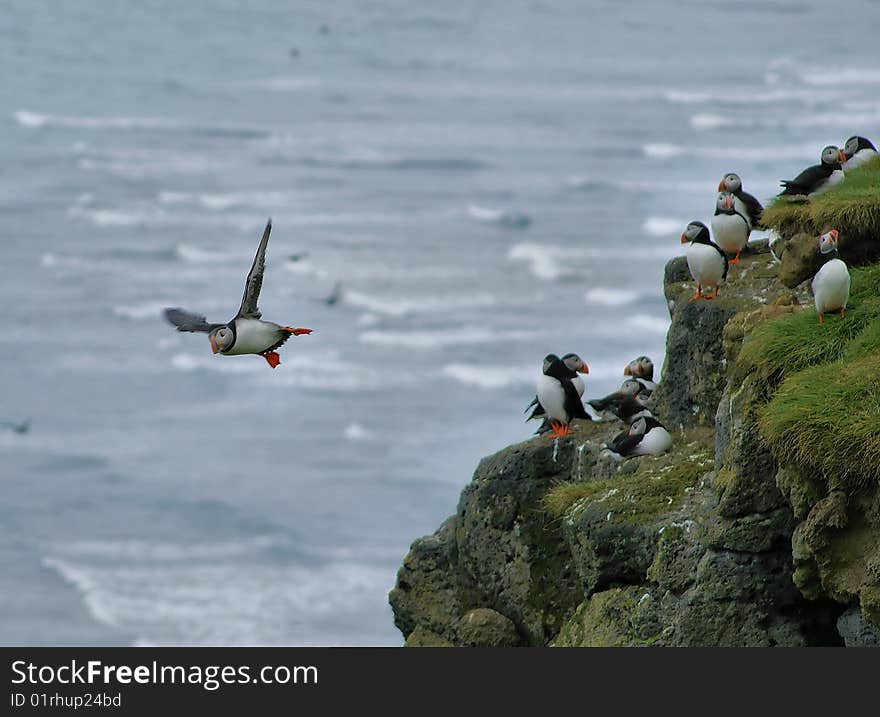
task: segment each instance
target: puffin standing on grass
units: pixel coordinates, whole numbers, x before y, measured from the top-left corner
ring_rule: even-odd
[[[709,230],[701,221],[691,221],[681,236],[681,243],[688,243],[688,248],[686,253],[688,266],[692,277],[697,283],[697,292],[688,301],[693,301],[700,298],[712,299],[717,297],[719,284],[726,278],[728,270],[728,261],[725,253],[718,245],[711,241]],[[711,287],[714,291],[709,295],[703,295],[703,287]]]
[[[560,358],[552,354],[545,357],[544,362],[545,369],[537,384],[537,398],[540,405],[545,411],[550,424],[551,436],[556,438],[570,434],[569,423],[576,418],[591,420],[585,410],[571,376],[572,372]]]
[[[717,194],[715,213],[711,221],[712,233],[718,246],[728,254],[735,254],[734,258],[729,260],[729,264],[737,264],[740,258],[740,254],[747,244],[751,226],[747,217],[738,211],[735,206],[735,196],[727,191],[722,191]]]
[[[814,197],[822,194],[843,181],[845,177],[841,166],[847,159],[845,154],[837,146],[827,146],[822,151],[820,164],[811,166],[804,170],[794,180],[783,180],[779,183],[784,187],[779,196],[799,196]]]
[[[838,310],[843,318],[849,296],[851,280],[847,266],[841,259],[837,258],[838,234],[837,230],[831,229],[819,238],[819,252],[828,259],[814,276],[811,283],[815,306],[818,316],[818,323],[822,325],[824,313]]]
[[[764,209],[759,200],[752,195],[744,191],[742,187],[742,181],[739,175],[735,173],[726,173],[718,185],[718,192],[727,191],[733,194],[735,198],[735,209],[748,220],[750,229],[761,228],[761,216]]]
[[[672,438],[666,428],[658,421],[652,417],[642,417],[632,423],[628,431],[619,434],[608,444],[604,446],[618,461],[626,457],[646,455],[658,456],[669,450],[672,446]]]
[[[871,141],[864,137],[858,136],[852,136],[846,142],[843,150],[846,160],[843,164],[842,169],[846,172],[856,168],[878,155],[876,148]]]
[[[311,333],[311,329],[295,328],[261,320],[262,315],[257,305],[262,285],[265,266],[265,254],[272,224],[270,219],[267,224],[247,278],[242,301],[237,315],[226,324],[208,323],[205,316],[191,313],[179,308],[167,308],[164,312],[165,318],[181,332],[192,332],[207,333],[213,353],[227,355],[257,354],[264,357],[270,367],[275,368],[280,364],[280,355],[275,351],[291,337]]]

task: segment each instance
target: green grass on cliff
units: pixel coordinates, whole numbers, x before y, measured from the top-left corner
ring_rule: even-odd
[[[685,443],[671,458],[663,457],[656,459],[648,457],[629,459],[641,462],[635,473],[598,481],[560,483],[549,491],[543,499],[543,507],[554,518],[561,519],[573,510],[591,505],[601,505],[603,510],[608,510],[609,520],[619,523],[644,523],[659,514],[676,510],[687,493],[713,465],[711,453],[705,446],[697,442]]]
[[[823,475],[831,487],[855,490],[868,483],[880,480],[880,264],[852,270],[853,284],[850,304],[845,316],[827,315],[823,326],[818,325],[815,310],[808,309],[767,321],[756,327],[743,347],[738,360],[737,372],[743,375],[754,371],[763,379],[778,386],[770,401],[759,409],[759,426],[762,434],[782,464],[796,466],[806,473]]]
[[[785,238],[801,232],[817,234],[829,227],[838,228],[843,233],[880,236],[880,156],[846,175],[845,181],[825,194],[807,201],[795,201],[782,197],[776,199],[766,207],[762,217],[764,225],[775,230]]]

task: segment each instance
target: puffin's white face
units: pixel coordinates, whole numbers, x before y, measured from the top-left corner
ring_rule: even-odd
[[[690,222],[681,236],[681,243],[687,243],[695,240],[703,228],[703,225],[695,222]]]
[[[828,146],[823,149],[821,156],[821,163],[828,165],[833,165],[840,164],[846,161],[846,156],[840,149],[835,146]]]
[[[819,249],[821,254],[828,254],[833,252],[837,249],[838,241],[838,232],[836,229],[832,229],[819,237]]]
[[[231,347],[233,340],[233,335],[231,330],[227,327],[222,327],[209,334],[209,339],[213,353],[217,353]]]
[[[576,354],[567,354],[563,360],[565,364],[569,369],[578,373],[588,374],[589,370],[584,361]]]
[[[727,191],[733,193],[738,192],[742,186],[741,178],[736,173],[729,173],[724,176],[719,184],[718,191]]]
[[[633,396],[637,394],[641,389],[641,384],[637,381],[633,379],[627,379],[622,383],[619,392],[629,396]]]
[[[644,418],[640,418],[632,424],[629,430],[629,435],[643,435],[646,431],[646,421]]]
[[[734,207],[734,197],[729,191],[722,191],[718,193],[716,200],[716,208],[722,211],[731,211]]]
[[[843,150],[844,154],[848,159],[852,157],[858,150],[859,140],[859,136],[854,136],[849,138],[846,142]]]

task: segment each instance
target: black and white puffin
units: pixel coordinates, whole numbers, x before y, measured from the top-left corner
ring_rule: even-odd
[[[728,254],[735,254],[734,258],[729,260],[729,264],[735,264],[739,262],[741,252],[747,244],[751,226],[747,217],[738,211],[735,206],[735,197],[731,192],[722,191],[717,194],[715,211],[711,222],[712,234],[717,245]]]
[[[611,420],[615,418],[629,424],[638,418],[652,415],[645,402],[647,398],[640,395],[643,387],[635,378],[625,380],[617,391],[602,398],[588,400],[587,405],[596,412],[599,420]]]
[[[727,191],[732,193],[735,198],[735,206],[736,210],[745,216],[749,222],[750,229],[762,228],[761,218],[764,208],[760,201],[755,197],[749,193],[744,191],[742,185],[742,181],[739,175],[731,172],[724,175],[718,186],[718,192]]]
[[[275,368],[281,361],[276,350],[291,337],[311,333],[311,329],[289,327],[262,320],[258,304],[265,267],[265,253],[272,225],[270,219],[267,224],[248,275],[242,300],[238,313],[232,320],[224,324],[208,323],[205,316],[191,313],[179,308],[167,308],[164,312],[166,319],[180,331],[207,333],[213,353],[227,355],[255,354],[263,356],[271,367]]]
[[[844,172],[854,169],[877,156],[878,153],[876,148],[871,141],[864,137],[858,136],[852,136],[846,142],[843,149],[846,160],[842,166]]]
[[[589,369],[585,362],[575,353],[567,353],[561,359],[569,371],[569,377],[578,393],[579,398],[583,396],[585,389],[585,383],[580,374],[589,374]],[[530,420],[547,416],[536,395],[524,411],[528,412],[533,407],[535,408],[526,420]],[[547,371],[552,365],[552,359],[556,358],[553,353],[544,358],[542,369],[542,374],[547,376]],[[543,433],[550,429],[546,419],[537,433]]]
[[[643,355],[638,357],[629,363],[624,370],[624,375],[632,377],[635,380],[642,386],[642,391],[637,395],[650,397],[657,386],[653,379],[654,373],[654,365],[652,361],[649,357]]]
[[[718,296],[718,285],[726,278],[728,270],[728,261],[725,253],[718,245],[711,241],[709,230],[701,221],[691,221],[681,236],[681,243],[688,243],[688,248],[686,253],[688,266],[692,277],[697,283],[697,291],[690,301],[700,298],[712,299]],[[713,293],[707,296],[702,293],[704,287],[713,288]]]
[[[672,446],[672,437],[664,426],[653,417],[642,417],[632,423],[628,431],[618,434],[609,444],[605,444],[605,448],[618,460],[628,457],[647,455],[658,456],[668,451]]]
[[[845,315],[845,310],[849,297],[851,278],[846,264],[837,257],[838,233],[836,229],[831,229],[819,238],[819,251],[827,260],[812,279],[811,285],[819,324],[823,324],[823,313],[839,310],[841,317]]]
[[[572,381],[571,371],[561,359],[551,354],[544,358],[544,364],[547,368],[537,382],[537,398],[539,403],[544,410],[549,421],[551,430],[551,436],[556,438],[570,434],[569,424],[572,420],[578,418],[586,420],[591,420],[585,411],[576,387]]]
[[[794,180],[783,180],[779,183],[784,187],[779,196],[802,196],[813,197],[824,193],[844,180],[844,174],[841,167],[846,160],[845,154],[837,146],[827,146],[822,151],[820,164],[811,166],[804,170]]]

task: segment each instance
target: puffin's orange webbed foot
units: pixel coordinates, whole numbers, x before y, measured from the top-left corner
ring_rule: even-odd
[[[552,438],[558,438],[563,437],[571,433],[569,426],[560,422],[555,421],[551,421],[551,426],[552,430],[551,435]]]
[[[701,284],[700,286],[699,283],[697,287],[697,292],[691,297],[690,297],[688,301],[691,302],[703,297]]]
[[[306,335],[312,333],[312,330],[307,328],[303,328],[283,327],[283,330],[293,335],[297,336],[302,335]]]
[[[727,262],[730,264],[738,264],[740,260],[740,257],[741,251],[738,251],[733,259],[731,259]]]
[[[280,364],[280,356],[277,352],[272,351],[261,354],[266,360],[270,367],[274,369]]]

